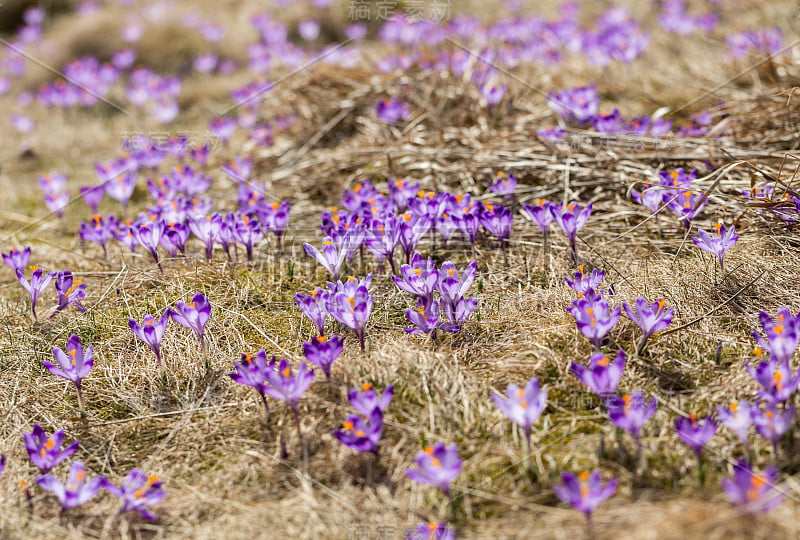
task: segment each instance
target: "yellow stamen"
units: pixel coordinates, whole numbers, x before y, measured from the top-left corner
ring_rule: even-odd
[[[626,415],[629,413],[631,405],[631,395],[624,395],[622,398],[625,404],[623,410],[624,414]]]
[[[589,490],[588,483],[589,475],[588,471],[582,471],[578,474],[578,478],[580,483],[580,489],[581,499],[586,499],[589,494]]]
[[[757,500],[761,494],[763,487],[766,483],[763,476],[753,474],[751,477],[751,488],[747,492],[747,500],[752,501]]]

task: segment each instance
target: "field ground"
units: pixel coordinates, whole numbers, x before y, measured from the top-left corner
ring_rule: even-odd
[[[561,504],[552,491],[562,471],[596,468],[621,479],[617,494],[596,511],[596,538],[797,538],[800,522],[800,440],[795,434],[782,442],[779,469],[786,502],[765,516],[741,517],[728,503],[719,485],[741,451],[733,435],[722,428],[707,449],[706,484],[699,486],[693,452],[674,436],[674,418],[756,395],[756,386],[745,371],[760,310],[800,309],[798,241],[792,228],[741,198],[741,190],[768,182],[793,195],[800,132],[797,57],[776,65],[724,62],[724,35],[682,37],[655,31],[643,59],[601,70],[571,57],[558,66],[515,70],[502,111],[488,115],[474,89],[443,75],[414,71],[398,79],[358,67],[313,66],[287,78],[260,105],[267,117],[293,113],[298,121],[265,148],[239,137],[213,149],[207,170],[215,179],[209,194],[225,210],[235,209],[236,189],[218,167],[235,156],[254,155],[256,179],[266,183],[272,197],[292,201],[290,225],[282,251],[265,242],[252,263],[226,261],[220,250],[209,265],[194,242],[187,257],[164,261],[163,273],[144,255],[113,244],[105,261],[98,246],[81,243],[75,231],[90,213],[76,194],[60,220],[43,208],[35,176],[52,171],[67,173],[69,189],[95,182],[93,164],[119,155],[126,134],[166,131],[136,112],[126,115],[110,107],[64,112],[31,107],[37,130],[21,136],[5,128],[0,138],[0,249],[31,245],[34,263],[51,270],[69,269],[88,284],[85,315],[70,311],[47,319],[54,293],[43,296],[41,321],[32,323],[27,296],[7,268],[0,269],[0,447],[9,463],[0,481],[0,536],[15,538],[396,538],[418,522],[450,518],[447,502],[435,489],[411,483],[404,474],[423,442],[456,442],[465,466],[454,487],[457,508],[453,525],[466,538],[578,538],[584,531],[581,514]],[[224,376],[241,353],[262,350],[299,362],[313,329],[294,304],[294,295],[324,284],[323,270],[303,253],[302,242],[320,243],[319,216],[360,180],[411,177],[428,189],[492,198],[485,188],[496,170],[512,171],[519,179],[518,202],[537,199],[593,201],[595,210],[577,245],[582,264],[605,269],[615,288],[614,302],[662,298],[677,311],[670,330],[655,338],[640,356],[632,353],[639,331],[625,316],[611,333],[608,351],[622,347],[631,352],[622,385],[657,397],[660,409],[644,431],[645,466],[637,475],[632,439],[612,429],[602,408],[569,372],[570,361],[585,362],[593,350],[564,308],[574,296],[562,279],[574,272],[564,239],[554,231],[550,253],[543,253],[540,233],[517,213],[506,259],[493,243],[478,246],[477,315],[458,333],[437,342],[404,333],[404,311],[413,304],[385,274],[375,276],[376,309],[368,329],[368,352],[361,354],[352,336],[334,367],[332,383],[316,382],[300,403],[301,424],[309,442],[310,464],[304,471],[290,410],[274,401],[268,426],[255,393]],[[150,523],[131,513],[114,521],[115,501],[106,494],[62,517],[50,494],[34,494],[31,516],[17,484],[35,481],[20,435],[36,423],[82,442],[75,457],[116,482],[136,466],[161,477],[169,495],[153,509],[160,519]],[[543,143],[534,132],[554,118],[543,97],[548,91],[596,82],[606,108],[617,106],[630,116],[669,107],[678,122],[706,108],[728,129],[723,137],[657,140],[568,130],[566,143]],[[629,191],[639,181],[678,167],[698,168],[711,202],[694,224],[707,229],[714,220],[735,225],[742,237],[727,256],[724,275],[709,255],[696,249],[671,216],[662,216],[658,226],[647,210],[630,202]],[[365,382],[396,387],[372,484],[365,483],[367,459],[337,443],[331,432],[349,413],[346,390]],[[106,57],[120,46],[113,41],[124,7],[113,4],[85,17],[62,12],[49,23],[43,62],[54,66],[89,50]],[[131,334],[126,322],[187,300],[200,290],[212,301],[206,368],[194,334],[172,323],[162,348],[167,372],[162,379],[149,350]],[[251,77],[241,70],[231,76],[186,76],[179,118],[165,130],[205,135],[209,118],[231,106],[229,93]],[[550,403],[535,431],[529,472],[524,467],[524,440],[491,402],[490,393],[534,376],[549,387]],[[98,361],[84,384],[89,423],[80,422],[74,388],[40,366],[73,332],[94,346]],[[137,47],[142,64],[176,70],[203,46],[169,18],[150,27]],[[245,63],[250,13],[265,6],[257,2],[178,2],[176,12],[193,7],[230,29],[219,48]],[[796,24],[794,2],[725,1],[721,27],[780,25],[789,44]],[[372,111],[379,99],[401,92],[414,109],[413,119],[401,129],[377,122]],[[464,266],[473,255],[462,245],[436,250],[436,258]],[[346,19],[344,8],[327,12],[323,27],[336,40]],[[753,461],[762,468],[773,460],[770,444],[753,438]],[[649,2],[625,2],[636,16],[655,26],[655,10]],[[24,81],[32,90],[53,74],[32,68]],[[493,9],[477,2],[452,9],[488,17]],[[17,106],[11,94],[0,99],[0,116],[7,119]],[[361,276],[373,269],[356,258],[351,273]],[[130,207],[143,208],[147,193],[139,187]],[[304,15],[292,5],[280,17],[294,22]],[[122,212],[117,203],[105,199],[99,213]],[[365,53],[379,55],[383,46],[369,42]]]

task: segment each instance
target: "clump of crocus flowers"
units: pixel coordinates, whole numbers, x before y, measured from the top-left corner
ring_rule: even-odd
[[[360,390],[353,388],[348,393],[349,401],[358,414],[349,415],[340,428],[333,431],[335,436],[345,446],[359,452],[367,452],[373,454],[376,460],[379,456],[379,444],[381,439],[383,427],[383,418],[393,394],[393,386],[389,385],[380,395],[375,391],[371,383],[365,383]],[[368,467],[367,481],[372,482],[372,464],[370,460]]]
[[[429,334],[435,339],[437,330],[452,332],[459,331],[463,323],[470,317],[477,307],[477,298],[465,296],[476,276],[477,262],[470,263],[460,275],[454,264],[448,260],[438,269],[431,258],[425,259],[417,253],[412,259],[411,263],[400,267],[401,276],[392,276],[395,283],[400,289],[417,297],[417,308],[406,309],[406,317],[414,326],[404,330],[412,334]],[[434,297],[438,291],[439,297]]]

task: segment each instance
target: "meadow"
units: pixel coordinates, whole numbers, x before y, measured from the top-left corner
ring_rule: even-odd
[[[797,538],[800,492],[796,403],[800,377],[795,350],[800,339],[798,249],[800,106],[796,2],[727,0],[581,2],[369,1],[8,0],[0,4],[0,278],[0,537],[6,538],[427,538]]]

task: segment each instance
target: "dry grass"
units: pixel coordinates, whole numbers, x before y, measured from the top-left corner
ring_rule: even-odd
[[[197,245],[188,258],[166,262],[163,276],[148,260],[113,247],[106,262],[96,247],[80,245],[74,233],[86,212],[74,201],[61,221],[45,213],[33,179],[50,170],[67,172],[71,189],[94,181],[92,163],[118,155],[122,133],[161,129],[136,116],[104,111],[36,114],[39,130],[0,148],[0,236],[3,248],[31,244],[35,261],[50,269],[71,269],[89,284],[88,314],[67,313],[32,325],[25,294],[8,271],[0,271],[0,410],[5,411],[0,446],[9,459],[0,487],[8,511],[0,515],[0,536],[15,538],[394,538],[419,521],[448,518],[447,504],[437,491],[410,483],[404,475],[422,441],[457,441],[465,466],[455,486],[459,536],[479,538],[575,538],[584,533],[582,517],[560,505],[551,490],[561,471],[597,467],[620,478],[620,492],[595,515],[597,538],[796,538],[798,438],[787,439],[780,464],[787,500],[778,510],[752,520],[738,517],[720,492],[719,482],[741,450],[724,430],[710,443],[706,486],[697,485],[693,455],[673,434],[674,417],[693,411],[704,414],[734,399],[755,397],[755,386],[744,371],[759,310],[800,309],[797,244],[793,231],[758,210],[746,207],[738,191],[766,179],[793,190],[800,102],[790,94],[797,66],[787,65],[734,77],[740,67],[718,62],[719,43],[674,42],[661,35],[641,62],[603,72],[570,61],[564,68],[516,73],[531,86],[511,81],[514,103],[486,116],[473,87],[438,75],[409,72],[403,84],[365,68],[343,69],[319,65],[285,80],[262,103],[265,118],[293,112],[299,121],[270,148],[257,148],[241,138],[211,154],[212,197],[227,208],[235,204],[235,189],[219,172],[219,164],[237,154],[255,154],[258,176],[276,198],[290,198],[293,205],[288,244],[281,255],[265,244],[254,263],[203,262]],[[412,176],[429,189],[468,191],[483,197],[487,180],[498,167],[518,174],[520,203],[539,197],[593,201],[596,209],[578,247],[584,263],[604,269],[616,288],[615,302],[664,297],[676,309],[675,332],[656,337],[641,356],[630,358],[622,386],[654,394],[661,403],[643,438],[649,467],[635,476],[632,440],[611,430],[602,410],[569,373],[570,361],[585,361],[592,350],[563,308],[572,297],[562,278],[573,271],[560,237],[547,255],[533,226],[517,218],[507,263],[491,244],[479,247],[478,318],[438,344],[405,334],[402,312],[411,303],[384,275],[375,279],[376,312],[369,330],[369,353],[361,355],[351,338],[329,384],[317,382],[301,402],[301,418],[310,446],[310,468],[304,470],[289,412],[275,402],[268,426],[256,397],[224,375],[241,352],[261,349],[298,361],[312,329],[294,305],[293,294],[323,283],[323,274],[302,254],[302,241],[318,241],[318,213],[334,204],[342,190],[367,177]],[[115,502],[105,495],[61,518],[51,495],[36,495],[31,517],[16,484],[35,479],[20,438],[35,423],[82,440],[76,457],[117,483],[134,466],[161,476],[170,494],[155,510],[162,519],[152,524],[131,515],[112,521]],[[531,134],[552,119],[540,92],[580,83],[597,80],[607,104],[619,104],[628,115],[699,100],[678,117],[725,99],[734,135],[720,139],[651,141],[629,137],[611,139],[570,131],[568,144],[545,145]],[[648,214],[627,201],[630,187],[664,167],[707,167],[707,161],[720,168],[702,180],[712,199],[698,226],[721,218],[743,232],[727,259],[725,276],[664,216],[659,230]],[[396,387],[373,485],[366,484],[366,460],[339,445],[330,432],[349,414],[346,389],[366,381]],[[125,319],[163,310],[200,290],[212,301],[207,373],[193,334],[172,324],[164,344],[167,378],[160,378],[150,351],[130,333]],[[523,439],[491,404],[490,392],[535,376],[550,387],[550,405],[535,433],[530,473],[523,467]],[[108,56],[120,44],[97,35],[102,27],[118,28],[120,7],[109,7],[86,19],[56,19],[51,34],[54,66],[82,52]],[[73,387],[47,373],[39,364],[73,332],[94,345],[98,359],[85,385],[89,424],[80,423]],[[192,77],[185,82],[184,110],[174,129],[203,133],[209,116],[226,108],[229,90],[246,80]],[[138,49],[144,64],[177,72],[202,44],[171,21],[149,29]],[[724,23],[784,23],[793,8],[785,2],[741,2]],[[375,121],[371,108],[385,95],[403,95],[418,112],[406,128],[389,128]],[[633,348],[638,330],[624,318],[611,334],[608,349]],[[244,24],[252,2],[217,11],[223,24]],[[225,51],[241,60],[249,35],[244,31],[226,36]],[[456,246],[436,256],[466,263],[470,253]],[[768,445],[754,440],[759,466],[772,459]],[[341,13],[326,22],[331,37],[341,31]],[[15,110],[11,98],[1,99],[0,114]],[[31,73],[31,86],[52,75]],[[100,212],[120,212],[106,200]],[[605,439],[606,455],[598,456],[599,439]],[[20,143],[32,148],[24,157],[17,152]],[[730,79],[708,96],[704,91]]]

